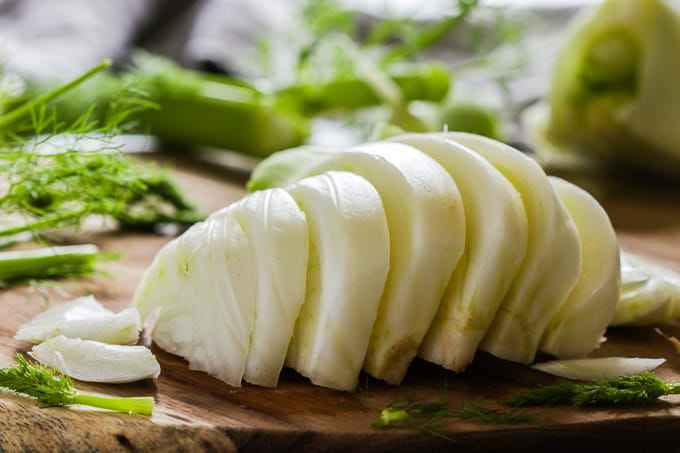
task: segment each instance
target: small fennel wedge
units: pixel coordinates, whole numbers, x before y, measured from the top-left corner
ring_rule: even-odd
[[[593,358],[558,360],[543,362],[532,365],[532,368],[557,376],[570,379],[595,382],[604,379],[613,379],[625,376],[639,375],[645,372],[650,372],[663,364],[666,360],[662,358],[657,359],[651,358],[619,357],[607,357],[605,358]]]
[[[188,360],[190,368],[204,371],[233,386],[240,386],[244,372],[254,318],[254,308],[256,292],[255,258],[250,242],[239,223],[230,215],[223,215],[194,225],[181,236],[163,248],[145,274],[134,296],[134,302],[144,317],[158,306],[160,311],[152,336],[154,341],[165,350],[180,355]]]
[[[415,148],[400,143],[374,142],[336,153],[319,164],[314,171],[321,172],[335,169],[350,171],[366,178],[378,191],[382,199],[389,227],[390,247],[390,268],[365,360],[364,371],[391,384],[400,384],[437,311],[443,294],[465,246],[465,220],[460,192],[449,174],[435,161]]]
[[[473,359],[479,344],[494,318],[496,311],[520,267],[526,254],[528,235],[526,213],[519,194],[506,178],[494,167],[479,155],[457,143],[439,136],[420,134],[397,136],[391,140],[411,145],[433,158],[449,172],[460,190],[465,211],[466,229],[466,249],[453,274],[436,315],[419,350],[420,357],[455,371],[462,371]]]
[[[127,383],[149,378],[157,378],[160,373],[160,365],[150,350],[144,346],[134,345],[113,345],[90,340],[82,340],[78,338],[68,338],[60,335],[33,347],[29,354],[34,359],[72,378],[87,382],[110,383]]]
[[[315,384],[339,390],[353,391],[356,387],[368,345],[389,266],[390,248],[388,226],[380,196],[373,186],[361,177],[351,173],[331,171],[320,175],[306,178],[287,188],[305,213],[309,227],[310,252],[305,299],[295,326],[295,332],[287,355],[286,364],[309,378]]]
[[[304,214],[298,207],[294,199],[284,189],[272,189],[254,193],[211,216],[211,218],[229,215],[239,222],[254,249],[257,280],[253,327],[250,336],[250,343],[245,365],[244,380],[253,384],[271,387],[276,386],[293,332],[294,325],[304,298],[309,251],[307,223]]]
[[[21,326],[14,337],[16,339],[38,343],[48,340],[61,334],[68,338],[78,338],[112,344],[131,344],[137,342],[142,325],[139,313],[136,308],[130,307],[116,313],[107,309],[91,295],[83,297],[49,308]]]
[[[493,322],[481,344],[481,348],[502,359],[528,364],[532,362],[544,330],[566,299],[579,277],[581,262],[581,248],[577,230],[567,211],[554,192],[545,173],[533,160],[512,147],[490,139],[472,134],[452,132],[437,134],[462,144],[481,155],[499,170],[515,187],[520,194],[525,206],[528,224],[528,245],[526,257],[519,272],[497,312]]]
[[[570,358],[583,357],[597,347],[607,327],[613,319],[616,312],[620,289],[620,271],[619,246],[614,229],[605,211],[591,195],[571,183],[555,177],[549,177],[550,183],[565,206],[578,229],[582,252],[581,271],[579,279],[559,311],[550,322],[541,340],[540,349],[559,358]]]

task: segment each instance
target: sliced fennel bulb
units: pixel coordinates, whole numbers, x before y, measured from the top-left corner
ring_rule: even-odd
[[[455,371],[461,371],[472,361],[479,345],[494,318],[496,311],[526,256],[528,236],[526,213],[519,194],[506,178],[486,160],[471,150],[451,140],[433,135],[411,134],[393,138],[393,140],[414,146],[437,161],[452,176],[460,191],[464,208],[466,225],[466,249],[453,274],[436,315],[419,350],[420,357]]]
[[[533,160],[509,146],[487,138],[471,134],[450,132],[438,134],[464,145],[482,156],[498,169],[516,188],[523,200],[528,222],[528,239],[527,254],[520,270],[498,310],[493,322],[481,344],[481,348],[500,358],[523,363],[532,363],[542,335],[549,322],[558,311],[578,279],[581,263],[581,248],[576,227],[565,208],[555,194],[544,172]]]
[[[107,309],[91,295],[78,298],[63,304],[53,306],[21,326],[15,335],[15,339],[39,343],[59,335],[63,335],[68,338],[79,338],[113,344],[129,344],[136,343],[141,329],[141,321],[139,313],[136,308],[131,307],[115,313]]]
[[[339,390],[353,391],[357,384],[389,267],[390,248],[388,227],[381,199],[376,189],[360,176],[346,172],[331,171],[320,175],[306,178],[287,188],[306,214],[309,227],[310,252],[305,300],[295,326],[295,331],[285,363],[307,377],[315,384]]]
[[[160,365],[149,349],[144,346],[112,345],[90,340],[83,340],[76,338],[68,338],[60,335],[33,347],[29,355],[44,365],[57,369],[64,374],[81,381],[105,383],[123,383],[132,382],[148,378],[157,378],[160,373]]]
[[[550,182],[572,218],[578,230],[582,251],[581,272],[577,282],[564,303],[548,325],[540,344],[541,349],[559,358],[568,358],[583,357],[596,348],[607,327],[614,318],[619,297],[620,280],[619,247],[615,232],[605,211],[593,197],[582,189],[562,179],[550,177]]]
[[[596,346],[616,301],[616,241],[606,216],[593,198],[565,182],[549,178],[535,162],[511,147],[469,133],[405,135],[340,151],[289,150],[270,172],[267,159],[254,174],[249,187],[266,188],[283,182],[298,181],[287,187],[256,192],[207,218],[162,249],[139,285],[134,301],[144,315],[159,306],[160,312],[153,338],[163,348],[187,358],[192,368],[202,369],[235,386],[243,378],[259,385],[276,385],[283,351],[286,363],[316,384],[340,390],[354,390],[360,369],[391,384],[399,384],[415,354],[459,372],[469,364],[478,348],[514,362],[531,363],[539,347],[562,357],[585,353]]]

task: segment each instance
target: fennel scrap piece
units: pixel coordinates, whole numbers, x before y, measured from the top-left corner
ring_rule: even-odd
[[[43,365],[32,365],[20,353],[15,357],[20,364],[0,369],[0,386],[14,391],[20,394],[35,398],[40,405],[47,406],[65,406],[79,404],[133,414],[151,415],[154,407],[154,399],[150,397],[110,398],[81,394],[74,388],[71,380],[68,376],[58,373],[53,369],[49,369]]]
[[[136,343],[142,326],[139,313],[135,307],[128,307],[117,314],[107,309],[91,295],[83,297],[49,308],[21,326],[15,335],[15,339],[38,343],[48,340],[61,334],[69,338],[78,338],[98,341],[111,344],[129,344]]]
[[[538,363],[531,366],[532,368],[557,376],[569,379],[597,382],[598,380],[618,378],[624,376],[636,375],[653,370],[664,363],[665,359],[640,358],[624,357],[607,357],[605,358],[593,358],[562,360],[556,360]]]
[[[621,294],[615,317],[611,324],[615,326],[621,325],[642,326],[680,318],[680,273],[628,252],[621,252]]]
[[[127,383],[149,378],[157,378],[160,373],[160,365],[150,350],[144,346],[138,345],[113,345],[90,340],[82,340],[78,338],[69,338],[59,335],[33,347],[29,354],[33,358],[46,365],[57,369],[62,373],[72,378],[87,382],[114,383]]]

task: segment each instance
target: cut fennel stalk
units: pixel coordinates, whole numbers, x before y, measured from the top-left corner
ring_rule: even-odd
[[[320,175],[306,178],[287,188],[305,213],[309,227],[310,252],[305,299],[295,326],[295,331],[285,363],[307,377],[315,384],[340,390],[352,391],[356,387],[377,313],[381,295],[389,267],[390,248],[388,227],[381,199],[377,191],[365,179],[352,173],[331,171]]]
[[[70,378],[44,366],[38,366],[27,362],[23,355],[17,354],[18,365],[0,368],[0,387],[9,389],[23,395],[35,398],[41,406],[65,406],[75,404],[79,404],[131,414],[141,414],[150,415],[154,407],[154,397],[141,397],[113,398],[82,394],[75,389]]]
[[[62,277],[84,275],[91,273],[95,270],[95,265],[100,256],[98,246],[91,244],[72,245],[23,250],[5,251],[0,252],[0,286],[19,280],[57,278]]]

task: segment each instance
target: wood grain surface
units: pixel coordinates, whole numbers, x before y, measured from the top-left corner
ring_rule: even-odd
[[[200,372],[188,370],[186,361],[153,347],[163,370],[158,379],[120,385],[97,385],[75,382],[80,391],[106,395],[155,397],[156,409],[151,417],[133,416],[80,408],[38,408],[32,401],[0,391],[0,451],[167,451],[388,452],[455,451],[459,452],[596,451],[680,451],[680,396],[669,397],[650,407],[634,409],[582,409],[558,407],[544,411],[554,421],[516,425],[487,425],[472,421],[452,420],[441,426],[441,432],[454,439],[455,443],[409,428],[378,430],[370,427],[378,412],[366,407],[367,403],[382,407],[397,397],[411,395],[439,398],[445,390],[453,407],[480,399],[507,400],[512,394],[555,382],[551,376],[480,353],[466,371],[458,375],[417,359],[412,365],[402,386],[396,388],[362,376],[362,392],[351,394],[316,387],[291,370],[284,369],[278,389],[266,389],[248,385],[235,389]],[[628,182],[620,185],[586,185],[608,210],[624,248],[639,253],[680,271],[680,192],[677,186],[651,185],[638,186]],[[106,265],[110,275],[65,282],[60,291],[49,290],[52,305],[91,292],[105,305],[117,311],[127,306],[145,268],[168,238],[145,234],[98,232],[82,239],[98,243],[103,249],[121,252],[124,259]],[[243,196],[244,175],[176,158],[177,180],[206,213],[217,209]],[[656,373],[663,379],[680,381],[680,357],[669,342],[649,328],[611,328],[607,333],[608,340],[593,356],[665,357],[667,361]],[[0,292],[0,366],[10,365],[17,352],[26,352],[32,345],[12,339],[18,327],[46,308],[43,296],[25,287]],[[680,325],[663,325],[665,333],[680,337]]]

